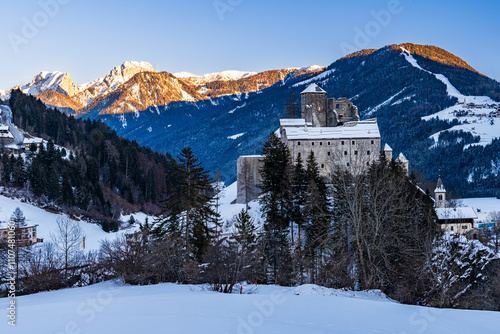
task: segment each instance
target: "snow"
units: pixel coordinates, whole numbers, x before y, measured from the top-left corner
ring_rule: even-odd
[[[416,94],[411,94],[413,95],[405,96],[405,97],[398,100],[392,103],[391,106],[397,105],[400,104],[405,101],[411,100],[412,98],[416,96]]]
[[[233,109],[228,112],[230,114],[234,113],[235,111],[246,106],[246,102],[242,104],[243,105],[237,106],[237,107]]]
[[[450,219],[478,219],[477,215],[475,211],[472,207],[458,207],[454,208],[436,208],[435,211],[437,216],[439,220]]]
[[[49,90],[57,90],[57,86],[61,84],[64,77],[67,73],[57,71],[51,72],[46,71],[42,71],[42,72],[35,76],[32,81],[28,84],[19,87],[23,93],[32,95],[36,95]]]
[[[209,82],[221,80],[224,81],[233,80],[237,80],[250,77],[258,73],[256,72],[243,71],[231,70],[225,71],[212,73],[208,73],[201,76],[198,76],[188,72],[182,72],[174,73],[173,75],[179,78],[195,78],[197,82]]]
[[[289,140],[299,140],[328,139],[375,138],[380,138],[380,134],[378,126],[376,122],[367,120],[367,121],[350,122],[346,123],[342,126],[334,127],[312,127],[308,128],[304,127],[289,127],[285,128],[286,136]]]
[[[240,133],[235,135],[229,136],[228,135],[227,139],[231,139],[234,140],[244,135],[246,133]]]
[[[422,117],[422,120],[429,120],[437,117],[443,120],[452,120],[456,118],[463,122],[466,121],[470,124],[461,124],[446,130],[449,131],[457,131],[461,130],[469,132],[476,136],[478,134],[481,138],[479,143],[468,144],[464,146],[464,150],[474,145],[478,145],[485,146],[491,143],[493,139],[498,137],[500,133],[500,121],[495,121],[493,125],[489,124],[492,118],[486,116],[491,112],[496,111],[500,104],[489,97],[485,96],[466,96],[459,92],[450,82],[448,78],[441,74],[436,74],[422,68],[407,49],[401,47],[403,56],[413,66],[425,72],[433,75],[446,85],[447,93],[450,97],[454,97],[458,99],[457,104],[434,114]],[[471,110],[467,116],[458,118],[454,113],[460,110]],[[437,145],[440,131],[430,136]],[[466,106],[473,103],[472,107]]]
[[[297,83],[293,85],[293,87],[297,87],[321,80],[326,78],[335,72],[335,69],[333,69],[321,73],[311,78]]]
[[[233,220],[242,210],[246,209],[246,204],[231,204],[236,200],[237,196],[237,182],[234,183],[224,188],[219,195],[219,204],[218,211],[221,215],[222,219],[225,223],[224,228],[226,234],[230,234],[234,229]],[[261,209],[257,199],[248,203],[248,213],[253,220],[257,226],[262,226],[263,222]]]
[[[388,99],[380,104],[372,108],[369,108],[367,112],[365,113],[365,117],[368,116],[369,116],[376,112],[381,108],[387,105],[392,102],[393,99],[402,93],[406,90],[406,87],[400,91],[392,96]]]
[[[401,152],[398,156],[396,160],[398,162],[409,162],[402,152]]]
[[[308,93],[325,93],[326,95],[326,91],[324,90],[316,84],[315,83],[311,83],[306,89],[301,92],[301,94]]]
[[[38,238],[43,238],[45,243],[51,241],[50,233],[56,230],[57,226],[57,219],[61,217],[61,215],[49,212],[40,208],[34,206],[30,204],[26,203],[0,195],[0,221],[8,221],[16,208],[19,207],[26,218],[27,224],[30,226],[38,224]],[[129,230],[126,229],[116,233],[107,233],[102,230],[100,226],[80,220],[79,224],[86,238],[86,251],[98,250],[100,246],[100,242],[106,239],[113,239],[122,234],[127,232]],[[133,215],[140,221],[141,216]],[[1,224],[2,228],[6,227],[5,223]]]
[[[500,199],[495,198],[491,197],[489,198],[464,198],[459,200],[464,206],[468,206],[474,208],[477,214],[478,218],[476,224],[480,222],[489,222],[490,219],[489,214],[496,211],[500,213]]]
[[[425,333],[429,334],[496,333],[500,319],[500,312],[438,309],[399,304],[385,299],[377,293],[348,293],[311,286],[294,287],[258,286],[243,286],[243,294],[224,294],[208,291],[201,286],[173,284],[169,283],[147,286],[134,286],[122,285],[116,282],[107,282],[81,288],[75,288],[18,297],[16,301],[18,315],[16,331],[20,333],[137,333],[150,332],[183,334],[200,333],[285,333],[289,334],[352,333]],[[0,322],[0,332],[10,332],[6,318]],[[4,298],[0,300],[0,309],[6,309],[10,299]]]

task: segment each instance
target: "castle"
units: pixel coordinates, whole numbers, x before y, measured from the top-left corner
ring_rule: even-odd
[[[327,92],[315,84],[310,84],[301,94],[301,119],[280,119],[279,128],[279,136],[289,150],[294,164],[300,156],[304,161],[312,150],[314,153],[322,176],[330,177],[334,169],[340,167],[348,170],[354,174],[361,173],[373,162],[379,158],[381,143],[380,134],[376,119],[372,119],[360,121],[357,107],[347,98],[336,99],[327,97]],[[259,171],[262,166],[263,156],[255,155],[251,156],[241,156],[237,162],[237,182],[238,192],[237,203],[246,203],[258,197],[260,192],[258,186],[261,181]],[[408,161],[401,153],[397,159],[408,173]],[[384,150],[385,157],[392,160],[392,149],[386,143]]]

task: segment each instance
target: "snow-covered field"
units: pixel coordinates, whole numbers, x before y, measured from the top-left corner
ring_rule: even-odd
[[[40,293],[33,295],[18,297],[16,302],[18,315],[16,328],[10,328],[5,317],[0,321],[0,333],[94,333],[157,333],[188,334],[273,333],[301,334],[332,333],[429,333],[444,334],[497,333],[500,322],[500,312],[436,309],[405,305],[388,300],[379,292],[354,293],[334,290],[308,285],[295,288],[268,286],[257,286],[251,294],[244,294],[252,288],[245,286],[242,294],[223,294],[207,291],[198,286],[167,284],[147,286],[124,286],[111,281],[92,286]],[[3,298],[0,302],[0,308],[6,310],[9,299]]]

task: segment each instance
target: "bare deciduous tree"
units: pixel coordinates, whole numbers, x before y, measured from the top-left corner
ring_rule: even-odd
[[[64,216],[62,216],[57,219],[57,227],[54,234],[51,233],[51,237],[57,249],[62,255],[64,258],[64,267],[66,275],[70,264],[75,265],[74,261],[78,258],[81,252],[79,251],[82,247],[84,234],[78,222],[72,220]]]

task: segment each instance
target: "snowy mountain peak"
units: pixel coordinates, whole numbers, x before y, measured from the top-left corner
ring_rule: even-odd
[[[58,71],[51,72],[43,71],[36,75],[30,83],[22,86],[14,87],[22,90],[24,94],[36,95],[49,90],[55,91],[63,94],[69,96],[71,96],[78,92],[78,88],[73,82],[69,73],[65,73]]]
[[[243,71],[229,70],[220,72],[208,73],[201,76],[195,75],[191,73],[187,72],[180,72],[172,74],[178,78],[189,78],[194,81],[208,83],[206,82],[221,81],[238,80],[250,77],[258,73],[256,72]]]
[[[114,67],[104,78],[100,78],[90,83],[80,86],[80,93],[76,98],[80,104],[86,105],[92,102],[96,97],[104,95],[114,91],[123,84],[139,73],[146,72],[157,72],[152,65],[146,62],[126,61],[121,65]]]

